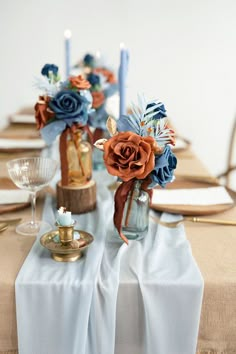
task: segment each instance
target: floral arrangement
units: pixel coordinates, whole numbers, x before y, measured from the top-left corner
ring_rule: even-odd
[[[174,170],[177,165],[177,160],[171,149],[170,145],[175,145],[174,131],[168,125],[166,111],[164,104],[156,100],[148,102],[143,98],[139,96],[139,106],[132,105],[132,114],[126,116],[122,116],[117,122],[113,119],[109,117],[107,123],[107,127],[111,136],[110,140],[101,139],[96,142],[95,146],[104,152],[103,156],[105,165],[110,174],[118,177],[122,182],[118,188],[115,195],[115,204],[114,223],[118,231],[121,238],[128,244],[128,240],[122,232],[122,222],[124,207],[128,195],[134,187],[135,181],[139,180],[141,183],[141,189],[149,193],[150,199],[152,194],[152,188],[158,186],[165,187],[167,183],[172,182],[174,178]]]
[[[68,135],[71,135],[74,140],[75,146],[77,143],[75,138],[75,134],[78,129],[85,130],[90,134],[87,124],[89,115],[92,110],[92,96],[89,90],[91,86],[89,82],[81,76],[82,75],[69,77],[66,81],[62,82],[58,73],[58,67],[53,64],[45,64],[41,71],[42,76],[36,80],[36,85],[42,92],[35,106],[35,115],[37,126],[40,131],[42,137],[49,146],[60,134],[60,150],[62,174],[62,185],[68,185],[68,163],[66,155],[66,143]]]
[[[102,131],[107,130],[106,125],[106,121],[108,117],[108,113],[106,111],[106,102],[107,98],[111,97],[118,90],[118,86],[116,78],[112,70],[108,69],[103,63],[94,56],[90,54],[86,54],[83,59],[79,64],[83,71],[83,76],[89,81],[90,85],[90,91],[93,99],[92,108],[95,110],[89,114],[88,123],[91,127],[95,128],[94,139],[95,141],[102,135]]]

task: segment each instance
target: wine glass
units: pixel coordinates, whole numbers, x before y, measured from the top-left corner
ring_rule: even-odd
[[[32,213],[31,221],[26,222],[19,224],[16,228],[16,232],[23,235],[37,235],[42,226],[45,232],[51,230],[51,225],[43,221],[36,221],[35,217],[36,203],[36,193],[51,182],[56,172],[58,164],[57,161],[50,158],[38,157],[32,157],[26,158],[22,158],[14,159],[7,162],[7,167],[10,177],[16,186],[22,189],[26,190],[30,192],[31,205]]]

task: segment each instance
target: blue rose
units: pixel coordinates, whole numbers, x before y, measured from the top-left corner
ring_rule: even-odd
[[[100,77],[98,75],[91,73],[87,76],[87,79],[92,86],[100,85]]]
[[[95,62],[94,56],[90,54],[86,54],[84,57],[83,61],[86,66],[93,67]]]
[[[153,109],[152,113],[156,112],[156,113],[152,118],[157,120],[160,119],[161,119],[167,116],[166,114],[166,110],[164,104],[160,102],[159,103],[151,102],[153,103],[149,103],[146,107],[146,110],[152,107],[157,106]],[[147,113],[149,114],[152,112]]]
[[[45,64],[41,71],[41,74],[45,76],[49,77],[49,74],[50,70],[52,72],[54,76],[57,76],[58,72],[58,66],[57,66],[53,64]]]
[[[157,185],[159,185],[164,188],[165,187],[167,183],[171,182],[173,178],[174,169],[176,168],[177,164],[177,159],[175,155],[173,153],[170,147],[169,145],[165,146],[164,151],[161,155],[156,155],[155,158],[155,165],[154,169],[151,173],[150,175],[152,179],[152,183],[149,186],[149,188],[153,188]]]
[[[88,106],[88,102],[85,97],[80,96],[77,92],[70,90],[63,90],[58,92],[54,98],[49,102],[49,106],[51,110],[55,113],[57,119],[62,120],[66,120],[70,126],[71,122],[77,122],[82,125],[86,125],[88,117],[87,110]]]

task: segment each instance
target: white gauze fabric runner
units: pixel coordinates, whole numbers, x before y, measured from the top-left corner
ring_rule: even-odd
[[[197,341],[203,291],[203,279],[192,255],[190,245],[186,238],[183,224],[173,229],[150,222],[148,235],[141,241],[130,241],[128,246],[112,236],[113,231],[113,196],[106,186],[106,172],[98,172],[96,176],[98,187],[97,202],[98,206],[96,211],[75,217],[78,222],[78,228],[86,230],[94,235],[94,241],[88,249],[85,257],[74,263],[59,263],[52,260],[48,251],[41,246],[38,238],[25,261],[18,275],[15,285],[19,354],[154,354],[195,354]],[[43,218],[53,224],[55,219],[55,206],[49,196],[45,203]],[[174,220],[176,216],[163,213],[162,218]]]

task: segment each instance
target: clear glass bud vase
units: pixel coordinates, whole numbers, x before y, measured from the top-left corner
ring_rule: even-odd
[[[78,186],[83,185],[91,179],[92,175],[92,149],[91,144],[87,141],[83,139],[82,135],[82,131],[80,129],[68,136],[67,147],[68,172],[69,184],[70,185]]]
[[[100,150],[96,148],[94,148],[93,151],[93,169],[96,170],[104,170],[105,168],[105,166],[103,156],[103,151]],[[109,139],[110,137],[109,133],[107,130],[97,129],[95,131],[100,130],[100,132],[95,140],[100,139]]]
[[[125,205],[122,222],[122,231],[125,236],[130,240],[141,240],[146,234],[148,230],[149,220],[149,197],[148,193],[141,189],[141,181],[137,180],[135,182],[133,190],[129,194]]]

